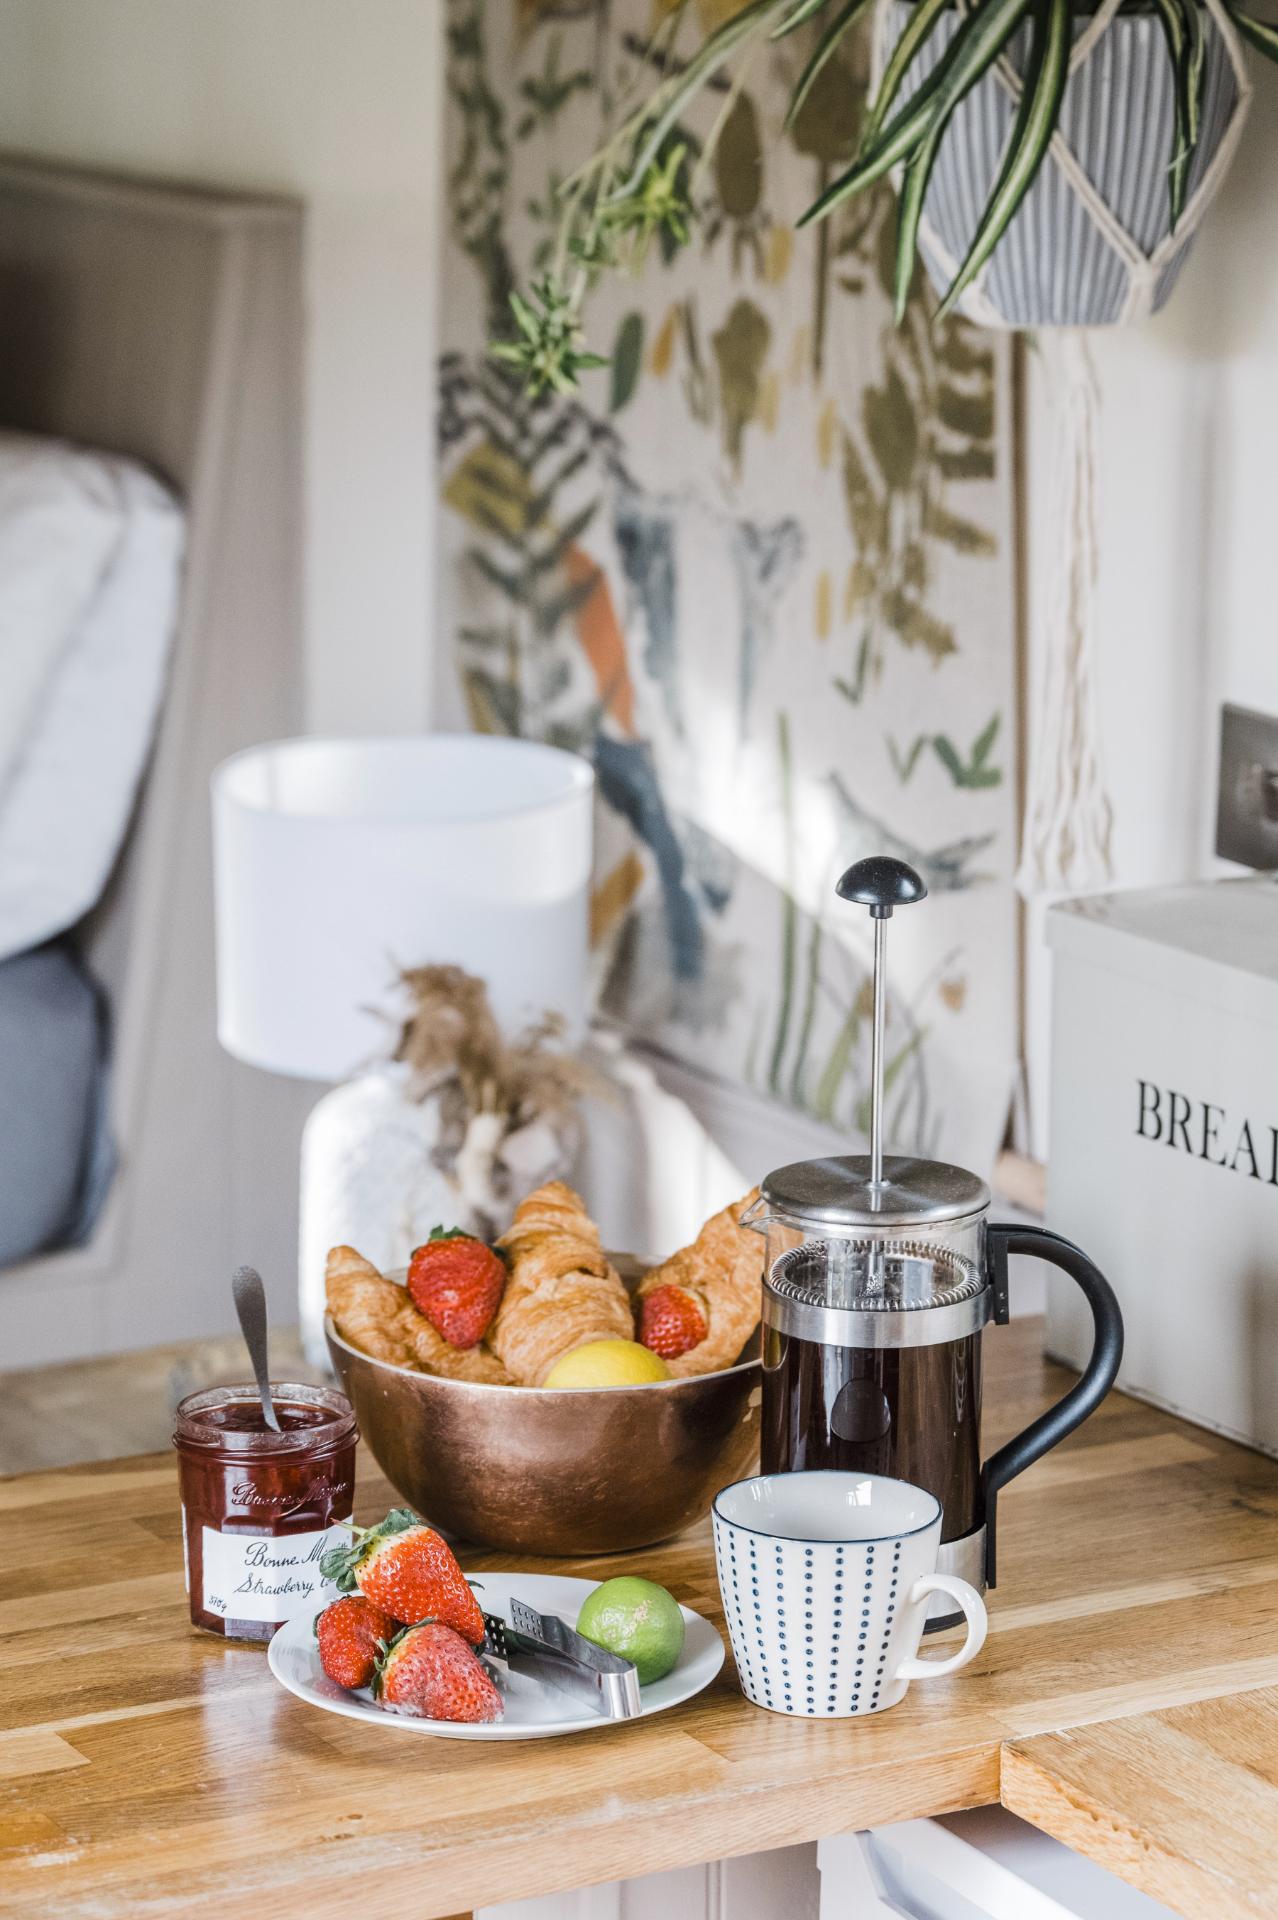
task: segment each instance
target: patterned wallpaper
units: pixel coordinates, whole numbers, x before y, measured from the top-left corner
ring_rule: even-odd
[[[894,921],[888,1054],[889,1140],[983,1165],[998,1146],[1015,1057],[1012,571],[1008,346],[955,320],[933,330],[920,289],[899,332],[890,323],[891,190],[811,232],[792,225],[854,140],[865,73],[835,61],[790,134],[781,127],[787,84],[804,52],[787,40],[751,71],[740,93],[712,92],[680,134],[699,212],[690,245],[671,256],[654,249],[643,275],[601,285],[588,310],[590,345],[610,357],[574,397],[526,401],[483,349],[505,320],[507,295],[549,253],[556,186],[593,148],[627,90],[641,80],[655,13],[635,0],[450,0],[448,134],[451,229],[443,296],[441,553],[450,717],[566,745],[593,758],[600,792],[592,934],[600,1003],[616,1020],[681,1058],[854,1132],[866,1125],[869,921],[831,893],[841,868],[867,851],[893,850],[920,866],[933,898]],[[698,168],[699,145],[716,114],[726,116],[714,161]],[[736,0],[694,0],[699,25],[713,25]]]

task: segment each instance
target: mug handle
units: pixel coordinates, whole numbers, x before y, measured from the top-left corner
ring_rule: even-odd
[[[900,1662],[894,1678],[907,1681],[939,1677],[956,1672],[974,1659],[984,1645],[988,1629],[988,1615],[983,1601],[977,1590],[958,1577],[937,1572],[917,1578],[910,1591],[909,1598],[911,1605],[920,1603],[933,1592],[942,1592],[958,1602],[967,1622],[967,1637],[962,1647],[954,1654],[943,1658],[909,1658]]]

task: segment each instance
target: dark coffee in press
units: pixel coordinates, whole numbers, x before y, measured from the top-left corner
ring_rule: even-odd
[[[823,1345],[769,1328],[764,1335],[765,1395],[761,1455],[763,1472],[823,1469],[858,1471],[901,1478],[934,1493],[944,1507],[943,1540],[958,1538],[981,1525],[979,1430],[981,1387],[979,1335],[931,1346],[874,1350]]]

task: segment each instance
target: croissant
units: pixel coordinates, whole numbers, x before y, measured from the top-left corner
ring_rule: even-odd
[[[387,1279],[350,1246],[335,1246],[328,1255],[326,1277],[328,1307],[340,1335],[369,1356],[409,1369],[486,1384],[507,1384],[510,1377],[501,1362],[483,1346],[462,1351],[450,1346],[413,1303],[404,1288]]]
[[[633,1315],[625,1288],[602,1249],[598,1230],[579,1196],[563,1182],[555,1181],[536,1189],[518,1205],[511,1227],[498,1243],[506,1255],[510,1275],[488,1340],[517,1384],[539,1385],[561,1355],[590,1341],[607,1338],[634,1340]]]
[[[665,1355],[672,1376],[708,1373],[734,1364],[760,1319],[763,1251],[757,1235],[739,1224],[740,1216],[757,1197],[757,1190],[708,1219],[692,1245],[681,1250],[645,1276],[638,1289],[641,1331],[660,1351],[660,1343],[651,1339],[652,1320],[662,1304],[674,1304],[683,1327],[705,1329],[699,1340],[684,1351]],[[658,1304],[653,1298],[660,1288],[676,1288],[687,1298]]]

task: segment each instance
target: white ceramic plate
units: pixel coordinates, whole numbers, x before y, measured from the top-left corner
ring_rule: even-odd
[[[551,1686],[508,1671],[502,1662],[492,1663],[505,1699],[504,1719],[493,1723],[469,1724],[410,1717],[378,1708],[368,1691],[346,1692],[323,1673],[310,1615],[299,1615],[279,1629],[268,1646],[268,1663],[277,1680],[297,1697],[325,1710],[396,1729],[457,1739],[501,1741],[546,1737],[617,1724],[594,1712],[583,1712],[580,1702]],[[718,1631],[702,1616],[683,1606],[686,1635],[680,1659],[670,1674],[642,1689],[642,1718],[670,1708],[696,1695],[715,1678],[724,1660],[724,1646]],[[509,1598],[514,1594],[544,1613],[557,1613],[572,1626],[595,1582],[560,1576],[486,1572],[475,1577],[483,1610],[509,1619]]]

